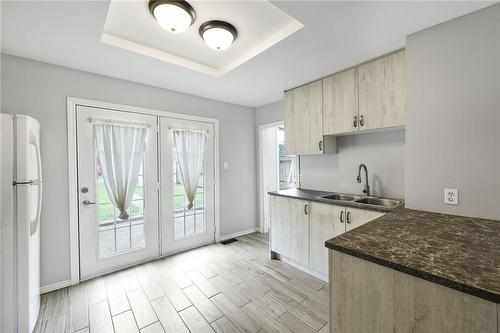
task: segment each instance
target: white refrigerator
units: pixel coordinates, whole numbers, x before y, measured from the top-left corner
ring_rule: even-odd
[[[32,332],[37,320],[40,304],[40,215],[42,196],[42,180],[40,150],[40,127],[38,121],[28,116],[0,114],[0,247],[1,251],[0,260],[0,313],[0,332],[4,333],[17,332]]]

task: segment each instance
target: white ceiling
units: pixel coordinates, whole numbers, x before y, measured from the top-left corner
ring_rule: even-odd
[[[122,48],[204,73],[216,76],[222,75],[242,64],[290,35],[304,26],[268,1],[190,1],[197,14],[196,20],[188,30],[180,34],[176,34],[165,31],[156,21],[149,11],[148,6],[148,0],[132,1],[112,0],[108,12],[101,41]],[[231,47],[223,51],[217,51],[210,48],[205,44],[198,32],[200,25],[214,19],[226,21],[233,24],[237,29],[239,34]]]
[[[9,2],[1,1],[1,32],[2,52],[77,69],[227,102],[256,107],[281,99],[283,90],[305,83],[404,46],[406,35],[490,5],[493,2],[378,2],[278,1],[273,4],[306,26],[302,29],[224,75],[216,77],[105,44],[100,41],[110,1],[57,1]]]

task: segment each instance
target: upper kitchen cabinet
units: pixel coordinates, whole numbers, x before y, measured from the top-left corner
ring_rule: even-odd
[[[332,75],[328,77],[285,92],[284,98],[285,106],[285,114],[284,119],[286,132],[285,141],[285,149],[288,154],[298,155],[335,153],[337,149],[335,135],[340,135],[362,131],[404,126],[406,121],[406,84],[405,51],[401,50]]]
[[[324,150],[323,137],[323,114],[322,79],[285,92],[284,97],[285,108],[284,125],[286,130],[285,141],[285,149],[287,154],[292,155],[323,154]]]
[[[405,126],[406,116],[406,84],[405,53],[403,50],[358,66],[359,113],[358,124],[359,131],[401,126]]]
[[[347,133],[357,131],[358,123],[358,92],[357,71],[356,67],[348,70],[338,73],[323,79],[323,107],[324,135],[331,135]]]

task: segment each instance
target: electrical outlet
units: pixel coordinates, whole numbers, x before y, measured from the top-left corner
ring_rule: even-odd
[[[299,182],[302,183],[304,182],[304,179],[303,174],[300,174],[299,177]]]
[[[444,191],[444,203],[450,205],[458,205],[458,189],[449,189],[445,188]]]

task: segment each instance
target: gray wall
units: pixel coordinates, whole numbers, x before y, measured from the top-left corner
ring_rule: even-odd
[[[361,163],[365,163],[368,167],[370,183],[374,194],[387,197],[404,198],[405,131],[401,129],[394,129],[381,132],[342,136],[338,138],[338,153],[330,155],[300,156],[301,172],[304,178],[303,188],[352,193],[361,193],[363,185],[356,183],[357,166]],[[256,119],[257,125],[283,120],[284,108],[283,100],[258,108],[256,112]]]
[[[226,170],[220,169],[220,199],[221,235],[232,233],[256,227],[257,221],[255,146],[255,116],[254,109],[223,103],[152,87],[74,70],[2,54],[1,64],[2,68],[2,88],[1,113],[27,114],[39,120],[41,125],[42,159],[44,175],[44,197],[41,226],[41,286],[70,279],[70,259],[69,248],[67,142],[66,109],[66,97],[70,96],[194,115],[220,119],[220,162],[228,161],[230,168]]]
[[[363,163],[367,166],[372,194],[384,197],[402,199],[404,195],[404,177],[405,131],[401,129],[395,129],[374,133],[366,133],[355,135],[341,136],[337,138],[338,150],[337,154],[305,156],[300,156],[300,169],[304,179],[302,187],[311,189],[335,191],[358,194],[362,193],[363,185],[356,182],[356,178],[359,164]]]
[[[500,4],[479,11],[413,34],[407,38],[408,118],[406,129],[406,189],[405,194],[407,206],[412,208],[470,216],[500,219],[500,29]],[[459,206],[443,205],[445,187],[459,189]]]
[[[257,126],[261,125],[280,121],[284,121],[284,104],[283,99],[279,101],[262,106],[256,109],[256,124]]]

